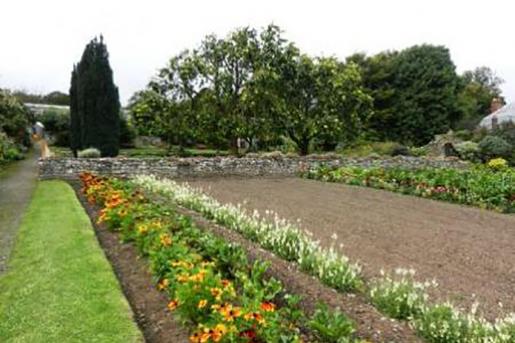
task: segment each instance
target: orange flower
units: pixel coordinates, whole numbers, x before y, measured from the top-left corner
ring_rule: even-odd
[[[221,281],[223,286],[226,287],[230,286],[231,284],[231,282],[229,280],[225,279],[224,279]]]
[[[211,288],[210,291],[213,297],[218,301],[221,299],[221,294],[222,296],[223,292],[220,288]]]
[[[166,279],[162,279],[158,284],[158,289],[161,291],[165,289],[169,286],[169,280],[165,278]]]
[[[261,303],[260,307],[263,311],[268,312],[274,312],[276,307],[276,305],[270,302],[264,302],[262,303]]]
[[[176,278],[177,281],[183,283],[188,281],[189,279],[189,278],[188,274],[179,274],[181,275],[177,275]]]
[[[265,322],[265,320],[263,316],[258,312],[250,312],[244,315],[244,319],[247,321],[251,321],[254,320],[258,322],[260,324],[264,324]]]
[[[174,311],[178,306],[179,304],[177,299],[173,299],[175,300],[170,301],[167,306],[170,311]]]
[[[200,300],[197,306],[198,309],[200,309],[204,308],[207,304],[208,303],[207,300],[203,299],[201,300]]]
[[[160,242],[162,246],[167,247],[171,245],[172,243],[172,239],[170,235],[165,233],[160,235]]]
[[[223,316],[225,321],[231,322],[232,321],[236,318],[240,316],[241,316],[241,308],[237,307],[234,307],[230,304],[224,304],[226,305],[222,305],[218,311]]]

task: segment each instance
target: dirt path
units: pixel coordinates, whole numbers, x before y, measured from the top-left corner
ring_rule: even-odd
[[[21,219],[26,207],[30,200],[36,184],[37,176],[36,159],[35,154],[31,154],[24,160],[13,164],[0,172],[0,274],[4,272],[7,267],[7,263],[16,235]]]
[[[245,207],[263,212],[267,209],[275,210],[280,216],[293,220],[300,219],[302,227],[313,232],[325,245],[343,243],[342,250],[353,260],[359,261],[363,265],[366,278],[378,275],[380,269],[391,270],[398,267],[413,268],[417,270],[417,278],[421,280],[436,278],[440,285],[431,295],[441,300],[450,300],[456,304],[469,307],[476,299],[480,304],[479,310],[489,318],[515,311],[515,216],[499,214],[484,210],[428,200],[384,191],[294,178],[272,179],[209,179],[189,181],[191,185],[202,188],[222,202],[239,203],[246,201]],[[335,242],[331,237],[335,233],[339,236]]]

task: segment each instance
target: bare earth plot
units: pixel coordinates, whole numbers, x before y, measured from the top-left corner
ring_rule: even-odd
[[[225,178],[188,181],[193,186],[202,188],[221,202],[234,204],[246,202],[244,207],[250,210],[257,209],[262,213],[269,209],[290,220],[301,219],[301,227],[310,231],[326,245],[343,244],[342,251],[354,261],[359,261],[364,268],[364,275],[368,278],[378,275],[381,268],[388,271],[398,267],[413,268],[417,270],[417,280],[436,279],[440,286],[430,294],[441,301],[450,300],[455,304],[469,308],[474,301],[480,302],[479,311],[490,319],[508,312],[515,312],[515,216],[496,213],[484,210],[366,188],[294,178],[257,178],[253,179]],[[332,237],[335,232],[338,237],[335,242]]]

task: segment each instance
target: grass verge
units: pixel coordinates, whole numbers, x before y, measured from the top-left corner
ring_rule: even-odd
[[[139,342],[144,340],[136,324],[132,319],[131,311],[110,266],[96,240],[89,220],[70,186],[60,181],[39,182],[31,203],[23,220],[7,274],[0,277],[0,339],[5,342]]]

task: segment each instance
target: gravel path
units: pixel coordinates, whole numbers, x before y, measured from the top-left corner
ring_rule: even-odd
[[[414,268],[417,272],[417,279],[423,280],[435,278],[440,286],[430,294],[440,300],[449,300],[458,305],[469,308],[476,301],[480,302],[479,312],[491,319],[509,312],[515,312],[515,216],[500,214],[484,210],[366,188],[294,178],[261,178],[251,179],[228,178],[195,180],[189,181],[192,186],[201,187],[214,197],[225,203],[245,203],[245,208],[262,212],[268,209],[276,211],[280,216],[295,220],[300,219],[302,227],[310,231],[326,245],[343,245],[342,250],[353,260],[362,263],[366,278],[377,276],[381,269],[392,270],[397,267]],[[335,241],[332,237],[335,232],[339,238]]]
[[[34,153],[24,160],[10,165],[4,170],[0,171],[0,274],[6,270],[7,266],[7,261],[13,246],[23,213],[30,200],[36,184],[37,176],[36,158]]]

